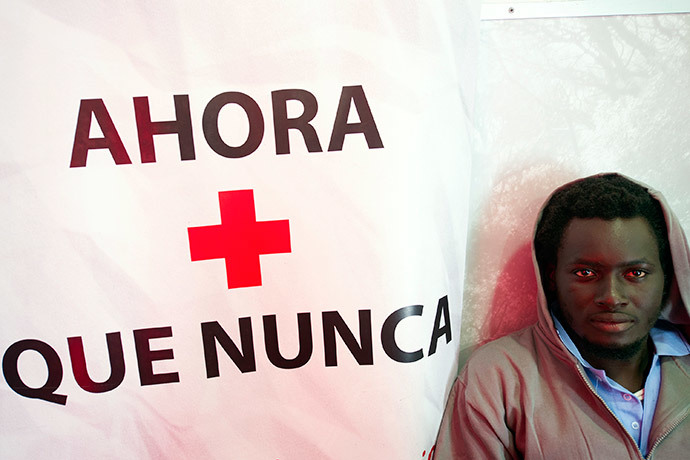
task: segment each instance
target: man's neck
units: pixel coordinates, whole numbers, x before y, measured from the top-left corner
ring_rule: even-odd
[[[588,352],[575,341],[576,345],[580,351],[584,359],[595,368],[604,370],[607,376],[631,392],[636,392],[644,387],[645,381],[651,365],[654,347],[649,336],[641,346],[639,351],[629,358],[624,359],[601,357]]]

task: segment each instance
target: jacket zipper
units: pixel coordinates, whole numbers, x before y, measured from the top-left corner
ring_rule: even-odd
[[[661,435],[656,440],[649,451],[648,458],[652,458],[652,455],[655,449],[665,437],[671,433],[681,422],[683,422],[690,412],[686,411],[685,415],[680,418]]]
[[[601,396],[600,397],[585,374],[584,375],[584,370],[580,363],[576,362],[575,365],[579,375],[583,381],[590,390],[602,403],[618,422],[619,424],[624,430],[628,438],[632,441],[635,446],[639,456],[642,460],[651,459],[654,451],[663,440],[690,415],[690,411],[688,411],[673,424],[660,436],[654,441],[653,445],[649,448],[647,457],[644,456],[639,447],[628,431],[625,428],[622,422],[615,414]]]
[[[591,391],[604,405],[611,414],[618,422],[625,432],[625,433],[635,446],[638,453],[640,459],[644,460],[645,458],[639,447],[636,442],[624,426],[622,422],[611,409],[599,394],[595,390],[587,377],[584,372],[580,364],[576,362],[576,367],[580,376],[583,381]],[[668,433],[665,433],[662,437],[658,438],[654,446],[655,447]],[[651,453],[653,449],[649,451]]]

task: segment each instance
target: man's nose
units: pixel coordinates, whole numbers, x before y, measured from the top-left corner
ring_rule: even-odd
[[[627,305],[628,301],[626,296],[624,280],[621,279],[613,274],[603,277],[598,284],[598,288],[597,295],[595,300],[598,305],[605,308],[615,308]]]

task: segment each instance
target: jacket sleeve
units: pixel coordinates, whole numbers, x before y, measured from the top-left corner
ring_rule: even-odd
[[[479,380],[473,380],[464,371],[455,382],[448,399],[437,440],[434,459],[439,460],[472,459],[509,459],[521,457],[515,448],[514,435],[506,424],[505,408],[503,406],[501,392],[495,393],[498,388],[485,387]]]

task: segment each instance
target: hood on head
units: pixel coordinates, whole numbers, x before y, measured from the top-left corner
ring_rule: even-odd
[[[585,179],[613,174],[629,180],[644,187],[650,194],[655,199],[660,203],[666,224],[674,275],[670,283],[669,292],[660,317],[675,324],[684,334],[686,338],[690,338],[690,249],[685,233],[678,220],[668,205],[661,193],[638,181],[618,173],[602,173],[596,175],[578,179],[563,185],[554,190],[544,203],[535,224],[532,243],[532,255],[538,287],[538,315],[540,326],[559,342],[556,335],[547,300],[545,282],[548,278],[547,267],[540,267],[537,259],[535,242],[538,226],[542,219],[544,209],[554,194],[561,190]]]

